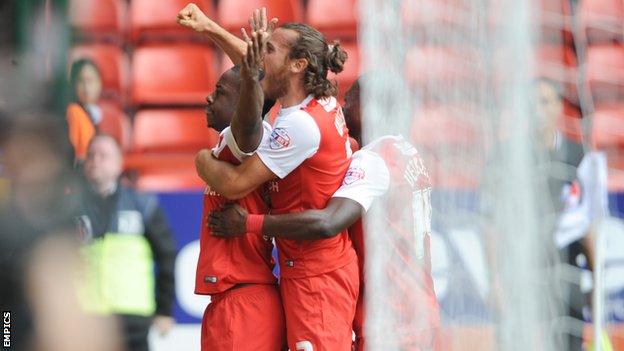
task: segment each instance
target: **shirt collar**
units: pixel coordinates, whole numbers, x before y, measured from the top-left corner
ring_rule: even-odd
[[[278,115],[287,115],[302,108],[303,107],[307,106],[309,102],[313,99],[313,95],[309,94],[303,101],[296,105],[291,106],[286,108],[281,108]]]

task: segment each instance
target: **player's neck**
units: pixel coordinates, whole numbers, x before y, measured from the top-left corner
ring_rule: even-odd
[[[290,88],[286,94],[280,98],[278,100],[282,108],[286,108],[294,106],[300,104],[308,95],[304,89],[303,84],[294,84],[290,83]]]

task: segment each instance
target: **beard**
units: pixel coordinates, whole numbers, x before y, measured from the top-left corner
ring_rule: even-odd
[[[276,72],[272,74],[266,74],[264,78],[265,94],[265,98],[272,100],[276,100],[284,96],[288,92],[288,88],[289,80],[288,82],[287,67],[283,67]]]

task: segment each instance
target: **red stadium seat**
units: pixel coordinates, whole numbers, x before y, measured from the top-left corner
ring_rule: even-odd
[[[196,153],[192,152],[178,153],[144,153],[130,152],[125,155],[124,162],[124,169],[128,172],[132,173],[135,172],[139,174],[147,172],[157,172],[165,170],[182,169],[194,164]]]
[[[118,47],[114,45],[98,44],[86,45],[76,46],[71,49],[70,56],[70,64],[80,58],[88,58],[95,62],[99,69],[102,75],[103,91],[103,98],[121,99],[127,95],[129,83],[129,60],[126,54]]]
[[[121,0],[70,0],[69,7],[69,21],[71,26],[77,33],[79,39],[88,41],[92,40],[121,42],[124,35],[127,9],[126,2]]]
[[[586,32],[587,38],[590,43],[610,42],[614,40],[621,41],[624,39],[624,3],[620,0],[584,0],[579,3],[580,9],[580,16],[582,25]]]
[[[569,46],[563,45],[542,45],[537,48],[537,53],[538,65],[543,64],[550,66],[569,67],[574,67],[577,65],[577,61],[576,56],[574,52]]]
[[[134,42],[154,40],[176,40],[193,38],[198,36],[195,32],[183,27],[176,23],[176,14],[190,2],[187,0],[159,0],[157,6],[153,0],[131,0],[131,37]],[[215,13],[211,0],[199,0],[195,2],[202,10],[205,14],[211,18],[215,18]],[[200,39],[203,36],[199,35]]]
[[[471,48],[465,47],[448,48],[444,47],[415,47],[410,50],[407,55],[407,72],[409,81],[418,86],[425,87],[429,84],[445,84],[467,82],[473,83],[479,75],[479,71],[475,62],[477,62],[475,55]]]
[[[403,21],[410,26],[416,29],[425,30],[433,26],[456,27],[466,26],[467,23],[461,23],[461,16],[456,15],[462,13],[468,13],[475,10],[470,8],[469,2],[453,0],[423,0],[419,1],[407,0],[403,0],[402,4],[401,13],[403,17]]]
[[[201,148],[210,148],[216,145],[219,135],[213,130],[206,127],[204,111],[200,109],[183,109],[177,110],[167,109],[151,110],[139,110],[135,117],[133,145],[133,152],[125,157],[125,170],[138,173],[137,187],[142,190],[162,191],[200,189],[204,184],[196,175],[194,164],[195,153]]]
[[[568,0],[538,0],[536,1],[528,1],[527,4],[535,6],[530,7],[531,14],[530,18],[532,27],[536,29],[536,34],[540,41],[549,43],[560,44],[563,42],[567,43],[571,43],[572,37],[571,29],[572,29],[572,10]],[[504,11],[500,8],[508,4],[501,1],[494,1],[489,3],[488,10],[488,15],[491,26],[491,30],[497,30],[499,27],[508,25],[508,16],[503,15]],[[476,8],[474,11],[480,11]]]
[[[171,170],[173,169],[154,171],[149,171],[139,174],[138,178],[135,185],[138,190],[148,192],[164,192],[187,191],[195,191],[200,190],[205,187],[205,184],[201,178],[196,173],[193,163],[190,163],[185,169]]]
[[[361,66],[359,48],[356,43],[341,43],[341,45],[348,55],[347,61],[345,63],[343,71],[339,74],[335,74],[332,72],[328,72],[328,78],[331,80],[337,80],[339,91],[339,100],[342,101],[346,92],[357,79],[361,72]]]
[[[412,126],[412,139],[416,141],[419,145],[434,146],[445,145],[463,147],[473,146],[477,140],[478,134],[473,123],[478,120],[474,109],[469,106],[440,106],[420,110],[414,118]]]
[[[534,11],[540,11],[538,15],[533,17],[540,21],[541,37],[543,42],[561,43],[564,38],[568,43],[571,39],[572,17],[571,5],[569,1],[555,0],[540,0],[541,8],[534,9]]]
[[[610,106],[600,107],[594,112],[592,122],[592,142],[593,146],[602,149],[609,149],[624,148],[624,104],[618,104]]]
[[[624,96],[624,46],[618,45],[603,45],[599,46],[590,46],[587,52],[587,69],[586,74],[595,102],[598,104],[611,101],[621,101]]]
[[[358,0],[343,0],[339,1],[331,0],[308,0],[306,14],[308,23],[323,33],[328,38],[344,38],[355,39],[357,35],[358,19]]]
[[[131,145],[132,130],[129,118],[116,104],[102,102],[98,105],[102,108],[103,118],[99,125],[99,131],[113,136],[120,144],[123,150],[129,150]]]
[[[569,138],[580,143],[583,139],[582,134],[580,112],[577,107],[573,106],[569,102],[564,101],[564,112],[562,116],[561,115],[557,122],[557,127],[559,131]]]
[[[207,94],[214,89],[216,67],[213,57],[213,51],[209,48],[199,45],[172,45],[170,46],[153,46],[141,47],[136,50],[133,57],[133,84],[132,95],[134,103],[140,105],[203,105]]]
[[[210,148],[216,145],[218,139],[218,135],[214,130],[210,129],[206,126],[206,120],[204,110],[200,109],[146,109],[140,111],[135,115],[134,124],[134,151],[139,152],[195,152],[203,148]]]
[[[248,19],[255,8],[266,7],[269,19],[277,17],[281,24],[288,22],[301,22],[303,18],[303,9],[300,0],[228,0],[226,1],[220,1],[218,7],[218,15],[219,21],[222,27],[231,32],[240,35],[240,28],[249,28]]]

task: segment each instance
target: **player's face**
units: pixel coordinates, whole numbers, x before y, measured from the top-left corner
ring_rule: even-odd
[[[356,81],[348,90],[345,95],[345,103],[343,107],[344,116],[351,135],[354,138],[359,141],[361,136],[358,134],[361,129],[360,108],[360,91],[358,82]]]
[[[227,70],[221,77],[217,83],[215,91],[206,97],[207,104],[205,110],[207,123],[208,127],[220,132],[228,126],[234,113],[238,98],[240,85],[235,72],[231,70]]]
[[[97,103],[100,97],[102,89],[102,83],[98,71],[91,65],[88,64],[83,66],[78,76],[76,83],[76,95],[82,104],[93,104]]]
[[[117,180],[122,171],[122,158],[121,153],[114,141],[107,137],[101,137],[94,140],[91,144],[88,151],[84,166],[85,177],[93,184],[106,184]]]
[[[264,57],[264,62],[265,76],[262,82],[262,87],[266,97],[269,99],[275,100],[283,96],[287,93],[289,85],[289,59],[290,43],[297,39],[297,33],[292,30],[286,30],[278,28],[271,36],[267,44],[267,51]]]

